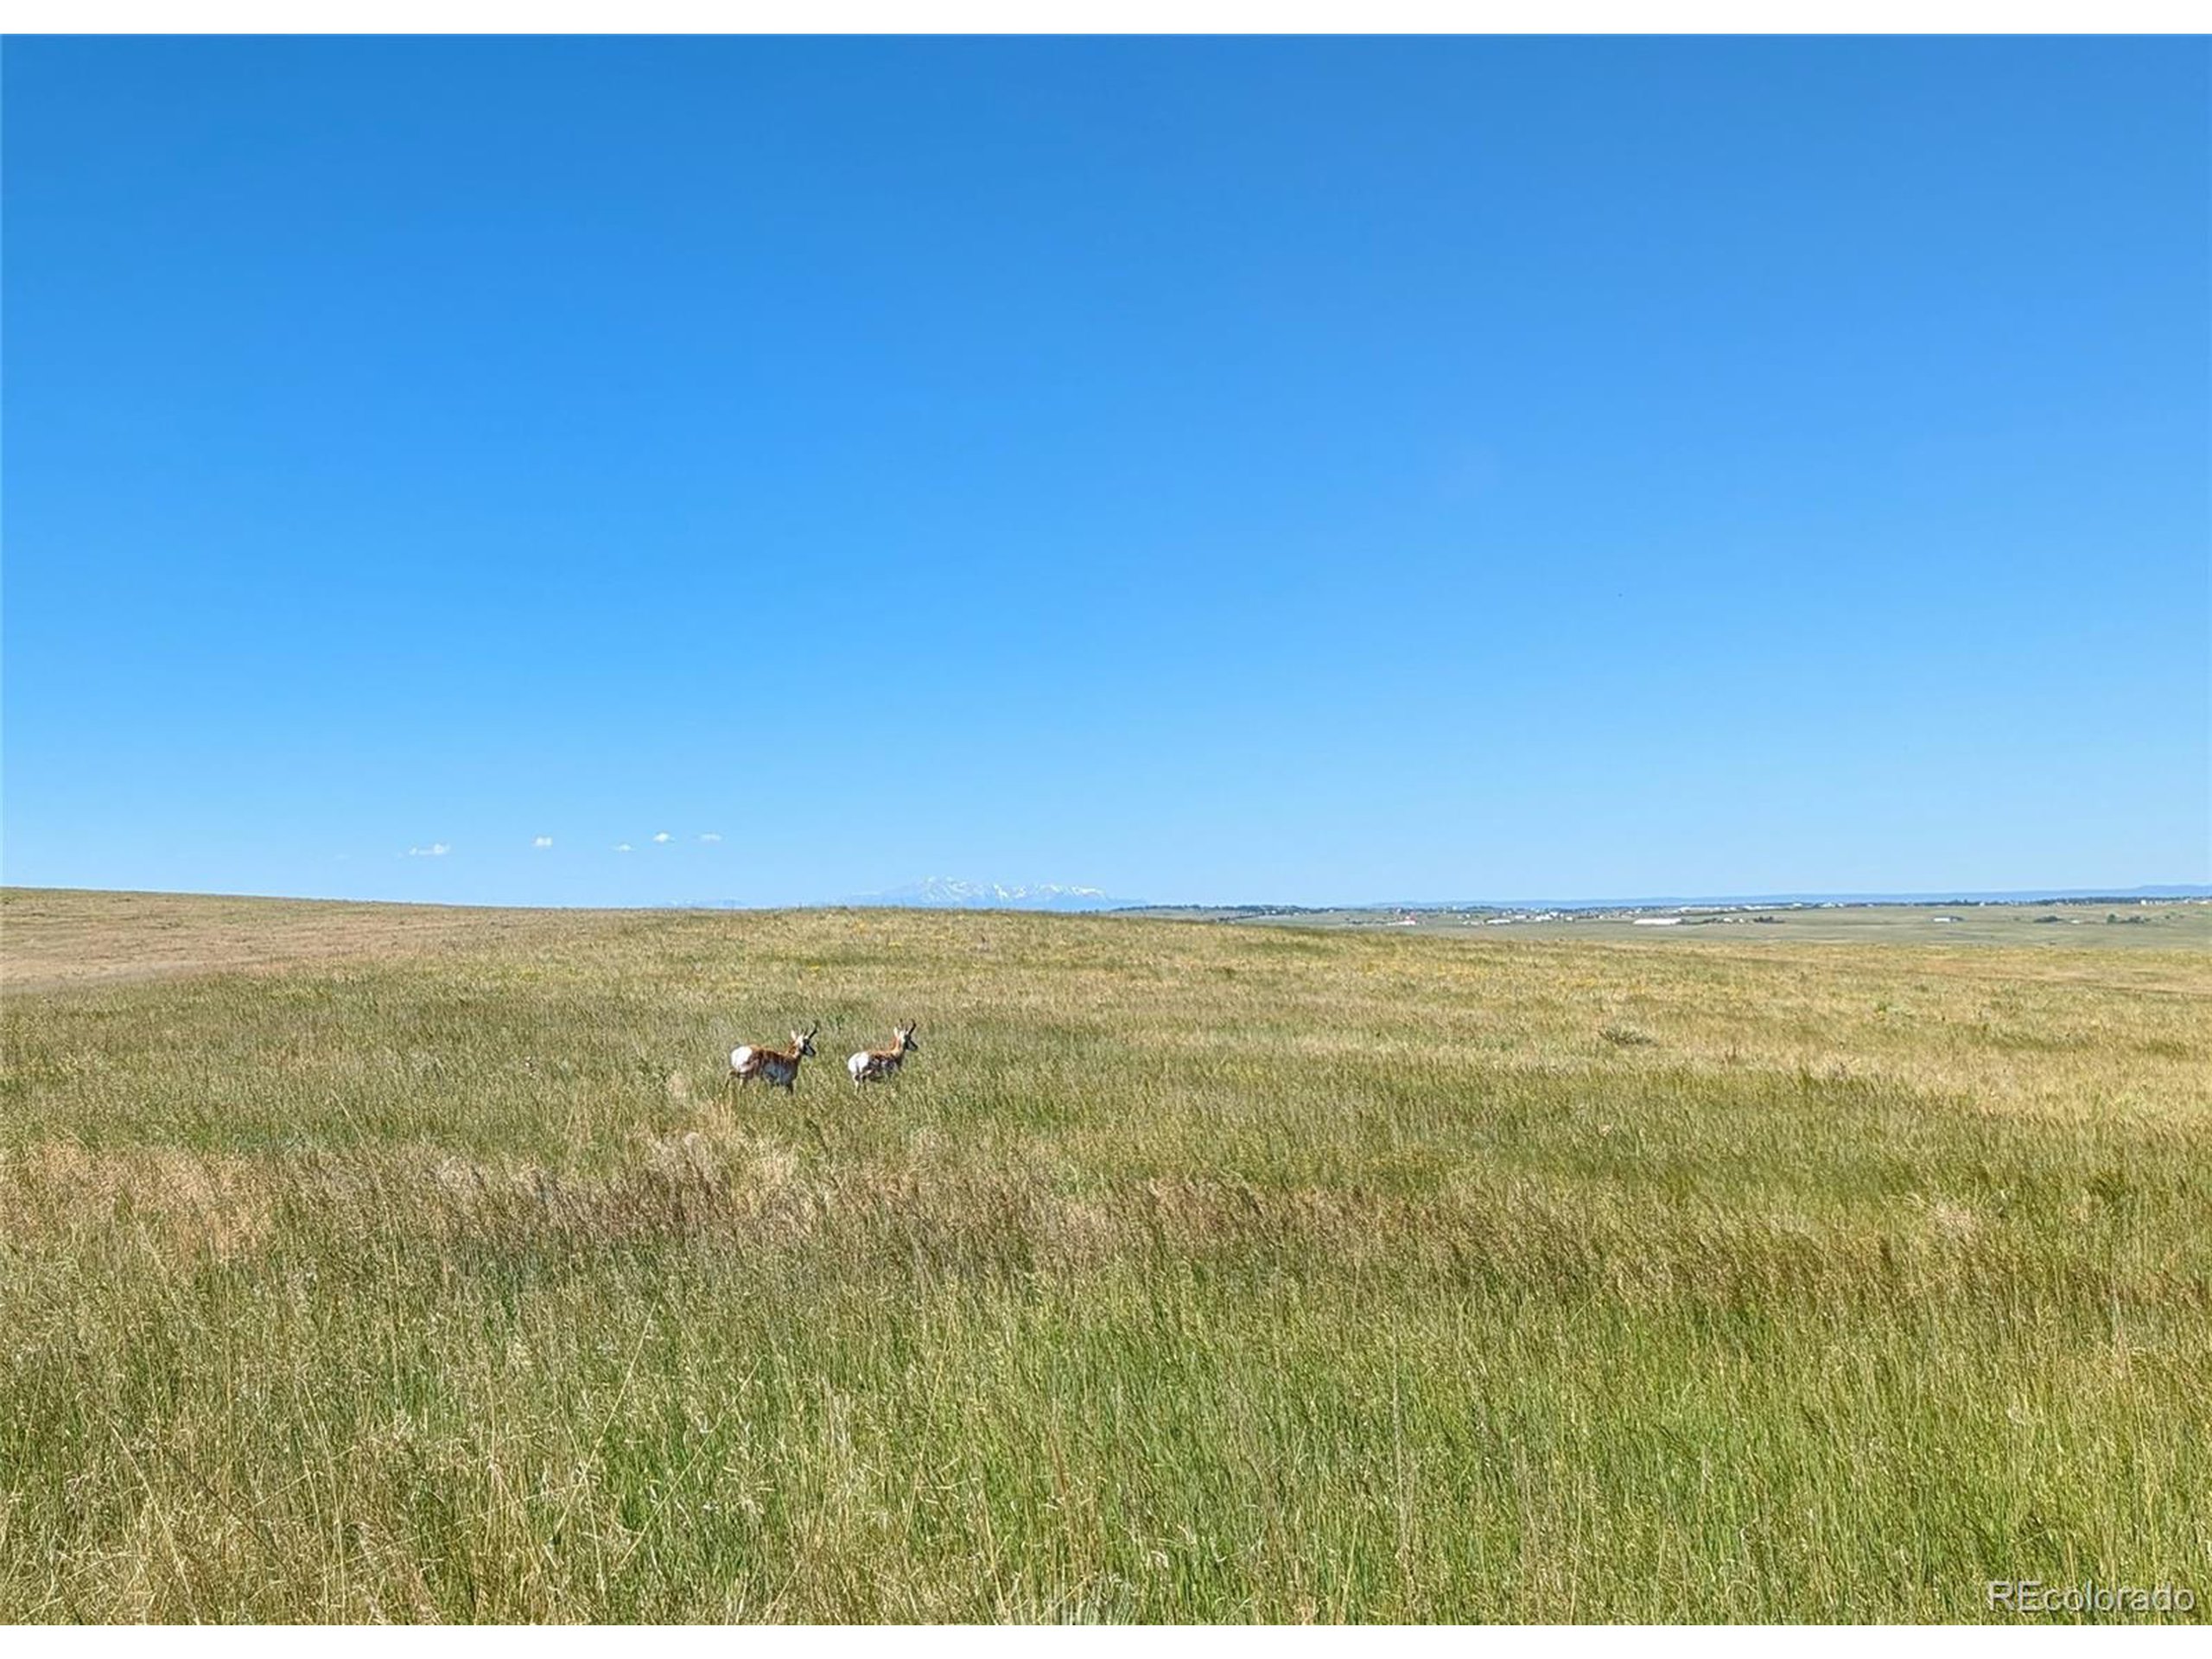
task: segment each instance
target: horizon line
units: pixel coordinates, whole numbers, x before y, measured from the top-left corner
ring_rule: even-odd
[[[2162,899],[2182,901],[2212,899],[2212,883],[2155,882],[2119,886],[1973,890],[1958,888],[1883,892],[1797,891],[1758,894],[1732,893],[1572,899],[1391,900],[1306,904],[1285,900],[1121,901],[1070,909],[1045,906],[881,902],[865,896],[772,903],[727,898],[609,904],[380,898],[207,889],[41,885],[0,881],[0,893],[97,893],[119,897],[231,899],[272,902],[454,909],[651,912],[671,912],[840,910],[996,911],[1044,915],[1114,915],[1150,911],[1265,911],[1297,912],[1679,909],[1728,906],[1834,905],[2018,904]]]

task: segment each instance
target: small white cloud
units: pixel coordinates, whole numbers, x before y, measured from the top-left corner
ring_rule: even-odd
[[[405,855],[410,857],[443,857],[450,852],[450,845],[442,842],[434,842],[427,846],[410,846]]]
[[[664,844],[670,842],[671,837],[669,832],[662,831],[655,834],[652,839],[656,844]]]
[[[722,839],[721,834],[715,832],[704,832],[698,836],[699,841],[703,843],[719,843]]]
[[[550,849],[554,845],[553,838],[549,836],[538,836],[533,838],[531,844],[533,849]]]
[[[617,853],[625,854],[631,853],[633,849],[631,844],[626,842],[615,844],[613,849]]]

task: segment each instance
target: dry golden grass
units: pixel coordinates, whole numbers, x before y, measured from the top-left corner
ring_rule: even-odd
[[[0,903],[7,988],[0,1092],[0,1615],[19,1618],[1980,1618],[1988,1577],[2212,1586],[2212,971],[2198,950],[1505,941],[987,914],[438,912],[11,892]],[[823,1035],[794,1096],[721,1088],[728,1047],[819,1018]],[[925,1048],[894,1086],[855,1092],[840,1059],[918,1017]]]

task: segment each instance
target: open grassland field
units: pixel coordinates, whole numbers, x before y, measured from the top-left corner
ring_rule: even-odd
[[[0,1619],[1980,1619],[1988,1579],[2190,1588],[2212,1604],[2212,971],[2202,949],[1797,943],[1738,928],[1644,941],[1259,928],[990,913],[476,912],[10,891],[0,905],[5,1049],[0,1096]],[[798,1092],[720,1092],[728,1049],[823,1021]],[[855,1092],[842,1058],[915,1017],[923,1048],[893,1085]]]

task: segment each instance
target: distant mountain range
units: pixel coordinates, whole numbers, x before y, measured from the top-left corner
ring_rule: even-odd
[[[1231,903],[1166,905],[1114,896],[1096,887],[1052,883],[1006,884],[929,876],[899,887],[823,902],[835,906],[965,909],[1006,909],[1065,912],[1141,910],[1161,912],[1240,911],[1282,914],[1398,911],[1437,912],[1629,911],[1782,906],[2024,904],[2103,899],[2212,899],[2212,886],[2180,884],[1977,892],[1954,890],[1883,893],[1809,893],[1572,899],[1397,900],[1332,906]],[[680,901],[669,907],[729,909],[752,908],[747,900],[712,899]]]
[[[890,890],[851,897],[840,902],[850,905],[959,909],[1015,909],[1065,912],[1101,911],[1138,906],[1141,901],[1115,898],[1095,887],[1047,883],[1006,884],[971,881],[946,877],[931,877]]]
[[[2212,896],[2212,885],[2155,884],[2127,887],[2044,888],[1980,892],[1954,890],[1914,893],[1821,893],[1683,896],[1608,899],[1465,900],[1435,902],[1392,901],[1344,907],[1348,909],[1463,910],[1623,910],[1717,906],[2020,904],[2107,899],[2200,899]]]

